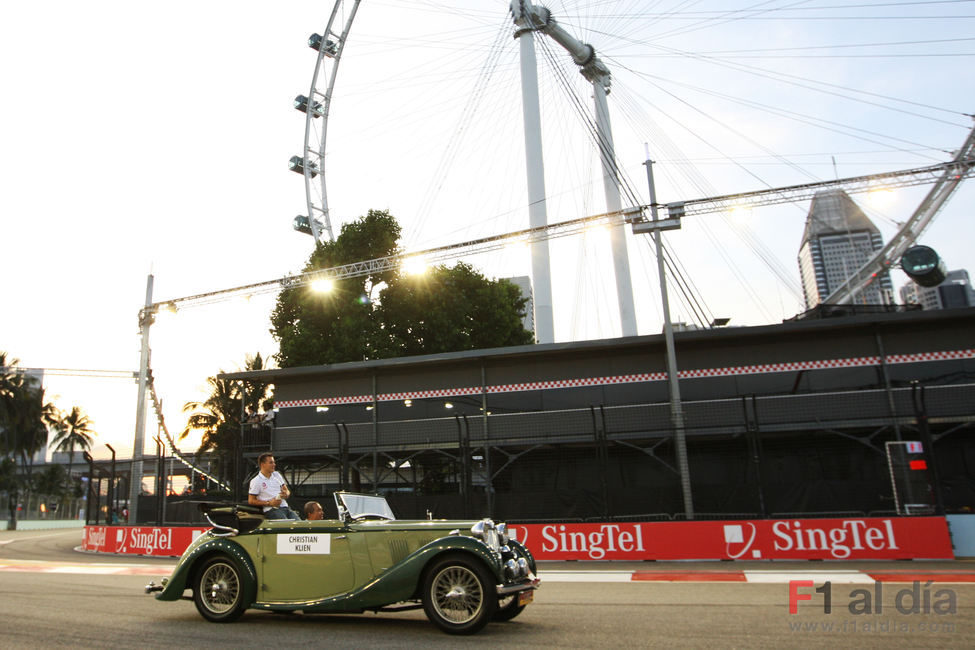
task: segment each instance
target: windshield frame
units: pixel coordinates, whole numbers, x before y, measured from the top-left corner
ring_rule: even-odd
[[[366,518],[375,518],[387,521],[395,521],[396,517],[385,498],[381,495],[345,492],[333,492],[340,518],[346,521],[355,521]]]

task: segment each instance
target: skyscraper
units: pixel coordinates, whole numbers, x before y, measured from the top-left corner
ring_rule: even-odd
[[[815,194],[810,207],[798,256],[799,269],[807,308],[812,308],[819,304],[867,261],[875,252],[884,246],[880,232],[844,190],[825,190]],[[892,292],[892,285],[888,273],[883,273],[878,279],[855,296],[854,302],[858,304],[886,304]]]

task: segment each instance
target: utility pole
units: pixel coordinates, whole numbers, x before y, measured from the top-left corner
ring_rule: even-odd
[[[685,515],[688,520],[694,519],[694,512],[686,444],[684,415],[681,401],[672,324],[670,317],[669,301],[661,230],[680,229],[680,218],[661,220],[658,216],[652,166],[653,162],[650,158],[648,148],[645,162],[650,196],[651,222],[634,223],[632,227],[634,234],[653,232],[658,269],[663,318],[667,371],[670,394],[671,418],[674,431],[676,455],[681,484]]]
[[[129,508],[128,524],[137,524],[138,500],[142,484],[146,404],[146,394],[148,379],[150,349],[149,348],[149,332],[154,316],[154,312],[152,300],[153,284],[153,275],[149,273],[147,281],[145,307],[140,312],[139,318],[141,331],[141,348],[138,385],[137,407],[129,489]]]

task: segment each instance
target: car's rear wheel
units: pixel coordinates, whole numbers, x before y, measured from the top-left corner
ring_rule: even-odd
[[[430,621],[445,632],[453,634],[474,634],[491,621],[497,608],[497,598],[493,579],[482,562],[472,556],[458,555],[448,555],[434,562],[425,574],[422,599],[425,613]]]
[[[244,587],[242,573],[237,563],[227,556],[218,556],[207,560],[197,572],[193,587],[195,605],[202,616],[210,622],[231,622],[237,620],[243,613],[247,606],[244,596]]]
[[[492,620],[501,622],[510,621],[521,613],[528,605],[518,605],[518,594],[513,594],[499,599],[497,609]]]

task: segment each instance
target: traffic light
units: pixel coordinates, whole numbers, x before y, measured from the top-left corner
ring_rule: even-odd
[[[946,278],[946,267],[943,261],[933,249],[923,245],[915,245],[903,253],[901,260],[901,269],[917,284],[924,287],[934,287],[942,283]]]

